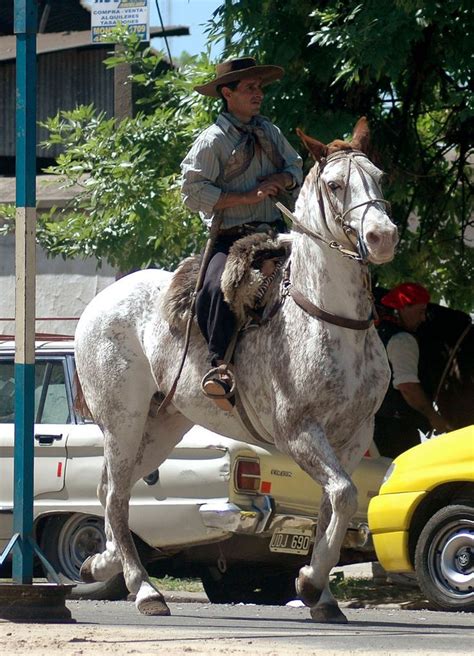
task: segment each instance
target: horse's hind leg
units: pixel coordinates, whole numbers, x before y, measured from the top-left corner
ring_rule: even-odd
[[[168,615],[169,610],[160,592],[151,582],[145,569],[140,561],[128,524],[130,490],[137,480],[149,473],[151,468],[159,467],[192,424],[182,414],[165,414],[155,418],[149,417],[141,431],[142,439],[137,443],[132,444],[124,438],[131,436],[126,428],[122,435],[115,434],[113,443],[110,436],[106,436],[106,456],[108,464],[108,484],[106,504],[106,514],[121,557],[125,581],[130,592],[136,594],[136,605],[141,613],[149,615]]]
[[[158,468],[169,455],[174,446],[180,441],[182,437],[194,424],[178,412],[170,409],[174,414],[165,413],[156,417],[149,417],[146,425],[140,450],[140,457],[132,474],[132,485],[141,478],[149,474],[151,469]],[[136,594],[136,607],[142,614],[151,615],[170,614],[162,595],[146,575],[141,581]],[[124,575],[126,565],[124,556]]]
[[[136,602],[140,611],[146,614],[170,614],[161,594],[150,582],[146,571],[140,561],[128,524],[130,491],[135,482],[162,463],[192,424],[183,415],[166,411],[158,417],[149,416],[150,400],[154,391],[149,380],[143,377],[144,363],[139,363],[141,371],[129,372],[128,379],[109,381],[108,389],[113,391],[105,403],[100,404],[102,412],[94,413],[103,428],[105,465],[99,491],[102,503],[105,496],[105,517],[108,543],[106,551],[93,557],[85,563],[84,574],[87,580],[104,580],[118,571],[118,555],[121,560],[125,581],[129,591],[137,595]],[[106,411],[113,406],[114,412]]]
[[[102,553],[90,556],[82,563],[80,575],[83,582],[90,583],[97,581],[106,581],[122,571],[122,563],[119,551],[109,522],[107,513],[104,514],[104,526],[106,538],[106,550]],[[108,486],[108,473],[106,460],[104,459],[101,476],[101,480],[97,489],[97,495],[101,504],[105,511]],[[92,571],[92,563],[94,560],[94,574]]]

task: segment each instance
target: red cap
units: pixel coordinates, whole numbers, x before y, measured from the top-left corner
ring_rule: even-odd
[[[402,283],[394,288],[381,298],[381,303],[385,306],[396,309],[401,309],[409,305],[422,304],[427,304],[430,300],[430,295],[427,289],[421,285],[416,283]]]

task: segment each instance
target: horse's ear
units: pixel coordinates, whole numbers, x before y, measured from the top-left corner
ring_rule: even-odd
[[[367,153],[370,141],[370,132],[367,118],[364,116],[359,119],[356,124],[353,131],[352,140],[352,145],[357,149],[365,153]]]
[[[299,128],[296,128],[296,132],[303,143],[316,160],[319,161],[327,155],[328,150],[326,145],[307,135]]]

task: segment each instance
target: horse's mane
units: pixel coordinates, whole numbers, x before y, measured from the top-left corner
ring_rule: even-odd
[[[337,139],[327,144],[327,155],[331,155],[339,151],[351,151],[355,150],[354,146],[348,142],[343,140]]]

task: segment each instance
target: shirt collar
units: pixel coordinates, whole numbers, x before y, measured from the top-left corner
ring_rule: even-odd
[[[234,130],[238,132],[239,126],[254,125],[261,126],[264,120],[266,120],[264,116],[258,115],[253,117],[249,124],[245,124],[241,122],[235,117],[232,114],[232,120],[229,118],[231,115],[225,112],[221,112],[218,116],[216,120],[216,124],[224,131]]]

